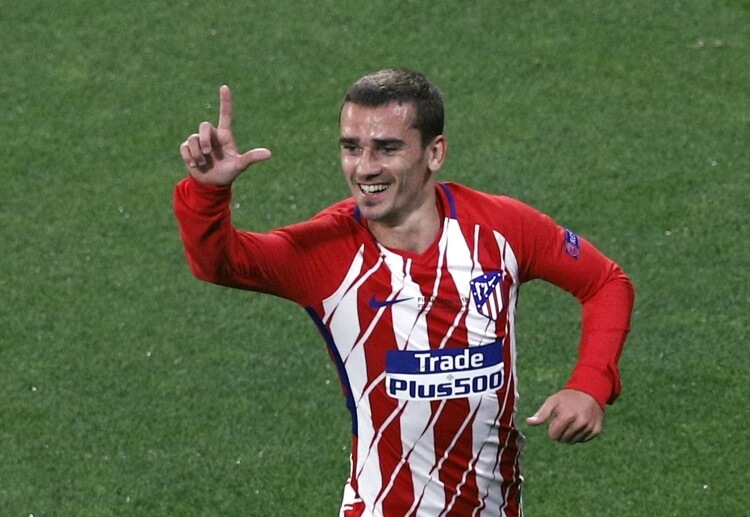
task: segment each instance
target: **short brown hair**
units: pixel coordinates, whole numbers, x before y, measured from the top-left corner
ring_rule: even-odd
[[[400,104],[413,103],[415,107],[416,118],[412,125],[421,132],[421,141],[423,149],[437,136],[443,134],[444,126],[444,109],[442,95],[438,88],[423,74],[406,68],[388,68],[366,75],[354,83],[345,96],[344,103],[350,102],[358,105],[377,107],[393,102]]]

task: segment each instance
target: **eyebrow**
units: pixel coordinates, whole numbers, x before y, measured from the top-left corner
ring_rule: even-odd
[[[404,145],[405,143],[402,139],[394,138],[384,138],[382,139],[373,139],[372,141],[375,145],[375,147],[379,148],[391,146],[395,146],[399,147]],[[359,145],[360,141],[359,139],[351,137],[343,137],[339,138],[339,144]]]

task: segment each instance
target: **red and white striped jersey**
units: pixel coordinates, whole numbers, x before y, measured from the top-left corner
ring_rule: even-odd
[[[519,458],[524,440],[513,420],[518,399],[514,321],[520,284],[535,278],[545,279],[572,293],[583,303],[583,323],[579,359],[567,387],[588,392],[603,405],[614,400],[620,391],[617,362],[629,324],[633,288],[621,270],[588,242],[554,223],[550,218],[514,199],[481,193],[458,184],[438,183],[438,206],[442,219],[441,233],[431,247],[420,255],[386,248],[375,241],[352,200],[341,201],[310,220],[264,234],[239,231],[231,225],[229,188],[207,187],[187,178],[176,188],[175,205],[188,261],[195,275],[210,282],[282,296],[303,305],[318,327],[336,366],[352,421],[351,470],[341,509],[341,516],[520,516],[522,477]]]

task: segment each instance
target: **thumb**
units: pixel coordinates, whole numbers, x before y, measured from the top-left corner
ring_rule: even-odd
[[[244,170],[252,164],[270,159],[272,155],[271,151],[265,148],[256,148],[242,154],[237,157],[240,165],[240,170]]]
[[[526,419],[526,423],[529,425],[536,426],[542,424],[548,420],[552,416],[553,412],[553,405],[545,402],[537,411],[534,415]]]

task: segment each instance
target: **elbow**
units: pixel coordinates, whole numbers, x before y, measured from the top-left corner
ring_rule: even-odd
[[[188,269],[194,278],[201,281],[212,283],[212,277],[204,270],[195,264],[188,261]]]
[[[220,280],[221,276],[215,267],[206,267],[208,265],[194,259],[188,255],[187,260],[188,268],[194,278],[208,283],[217,284],[221,283]]]
[[[217,283],[215,275],[213,275],[202,269],[194,266],[190,266],[190,271],[194,277],[198,280],[203,281],[209,283]]]
[[[623,272],[621,272],[621,282],[624,293],[625,298],[629,301],[629,305],[632,311],[634,305],[636,293],[635,292],[635,287],[631,279]]]
[[[225,264],[218,263],[204,264],[188,259],[189,270],[196,279],[207,283],[228,287],[237,287],[236,279],[231,270],[228,269]]]

